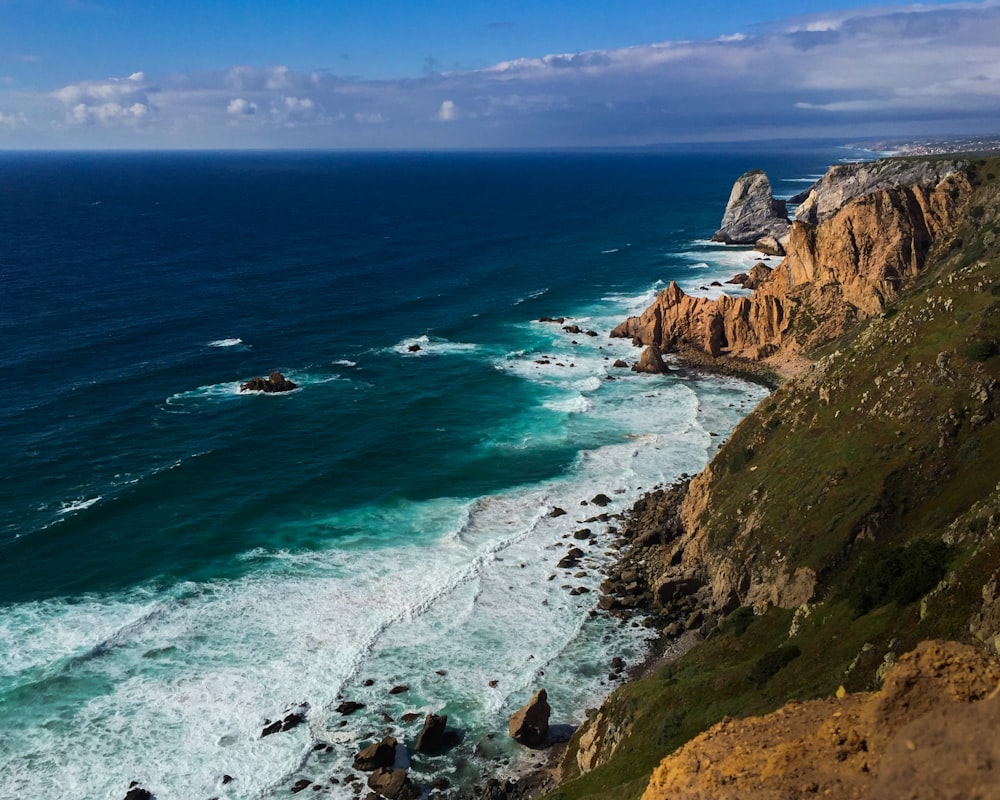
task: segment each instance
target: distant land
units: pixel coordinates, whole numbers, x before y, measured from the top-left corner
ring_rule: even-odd
[[[1000,135],[984,135],[986,136],[932,137],[916,140],[885,140],[873,142],[847,144],[847,147],[900,156],[915,156],[960,153],[985,153],[1000,152]]]

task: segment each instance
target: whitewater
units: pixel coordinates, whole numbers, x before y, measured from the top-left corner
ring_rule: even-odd
[[[411,758],[413,780],[461,788],[525,757],[506,736],[507,716],[545,686],[556,724],[573,726],[615,686],[608,669],[613,657],[638,662],[652,632],[596,611],[602,571],[614,559],[617,519],[644,492],[700,470],[766,389],[750,383],[683,370],[647,377],[614,364],[639,358],[630,342],[607,337],[614,325],[645,307],[669,279],[707,296],[760,256],[707,241],[735,175],[759,164],[792,182],[821,168],[828,151],[796,154],[652,156],[218,156],[11,156],[1,166],[22,199],[4,210],[13,243],[6,259],[2,365],[31,379],[11,391],[0,410],[0,433],[17,455],[5,468],[0,543],[0,797],[121,798],[136,780],[160,798],[272,798],[307,777],[323,796],[355,797],[364,779],[349,781],[353,756],[388,733],[411,745],[427,713],[445,714],[462,741],[444,756]],[[300,388],[285,395],[240,394],[240,381],[278,368]],[[264,726],[297,711],[305,723],[262,738]],[[572,545],[587,552],[579,567],[556,567]],[[352,714],[337,710],[346,700],[363,706]]]

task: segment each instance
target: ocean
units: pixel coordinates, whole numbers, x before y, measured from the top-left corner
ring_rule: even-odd
[[[793,195],[846,153],[827,146],[752,151],[407,154],[239,153],[0,154],[0,362],[5,378],[0,404],[0,680],[0,798],[120,799],[136,780],[162,800],[283,797],[303,777],[322,785],[319,796],[356,797],[364,780],[344,784],[357,750],[389,733],[412,745],[426,713],[444,713],[462,741],[446,755],[411,757],[413,780],[463,786],[525,755],[506,735],[507,716],[544,686],[557,724],[574,725],[615,686],[608,673],[612,657],[636,663],[650,640],[646,628],[596,612],[602,568],[613,560],[614,518],[645,491],[702,469],[731,429],[767,392],[755,384],[683,370],[652,377],[612,366],[640,354],[628,341],[608,339],[612,326],[643,309],[670,279],[701,295],[759,259],[750,249],[711,244],[734,179],[750,167],[764,168],[780,197]],[[278,369],[300,387],[289,394],[240,393],[240,382]],[[290,730],[261,738],[263,726],[298,709],[306,722]],[[580,542],[588,554],[579,568],[557,569],[558,559]],[[350,716],[336,710],[344,700],[364,704]]]

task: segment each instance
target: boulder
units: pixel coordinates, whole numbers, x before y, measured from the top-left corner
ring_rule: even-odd
[[[372,772],[380,769],[391,768],[395,762],[397,740],[391,736],[387,736],[381,742],[373,743],[359,752],[355,757],[353,764],[353,769],[366,772]]]
[[[137,781],[130,782],[130,784],[124,800],[154,800],[154,797],[151,792],[140,786]]]
[[[292,391],[299,386],[286,378],[282,373],[276,371],[271,373],[267,378],[261,377],[256,377],[240,385],[240,392],[258,391],[268,393],[274,393]]]
[[[425,719],[424,725],[418,737],[414,748],[416,752],[432,755],[439,753],[457,744],[459,740],[459,732],[447,730],[447,715],[428,714]]]
[[[656,347],[650,345],[645,348],[639,359],[632,367],[632,371],[641,373],[652,374],[663,374],[668,373],[669,369],[663,360],[661,353]]]
[[[766,235],[757,240],[754,244],[754,249],[766,255],[777,256],[785,256],[785,251],[783,245],[779,239],[772,235]]]
[[[547,701],[547,693],[545,689],[539,689],[527,704],[510,716],[509,721],[509,735],[518,743],[531,748],[537,748],[544,744],[548,731],[551,709]]]
[[[629,364],[625,361],[617,358],[613,364],[614,368],[620,369],[624,368],[628,368]]]
[[[768,235],[778,240],[786,235],[790,228],[785,201],[774,199],[769,178],[760,170],[751,170],[738,178],[732,189],[719,230],[712,236],[712,240],[729,244],[754,244]]]
[[[367,782],[368,787],[378,794],[390,800],[417,800],[421,794],[408,775],[407,770],[401,769],[382,768],[373,772]]]
[[[352,714],[365,707],[365,704],[354,701],[344,701],[337,706],[335,710],[339,713],[346,716]]]

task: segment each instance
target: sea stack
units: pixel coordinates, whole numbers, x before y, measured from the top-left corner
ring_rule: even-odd
[[[760,241],[767,254],[784,255],[782,240],[788,235],[791,225],[787,217],[786,201],[774,199],[770,182],[765,173],[760,170],[750,170],[739,177],[733,187],[723,217],[720,229],[714,233],[711,240],[728,244],[756,244]]]

